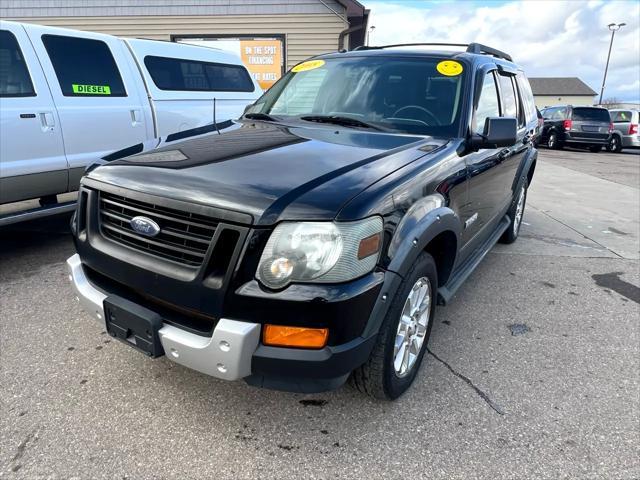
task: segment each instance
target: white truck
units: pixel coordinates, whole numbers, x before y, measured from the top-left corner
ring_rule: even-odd
[[[73,210],[79,181],[87,166],[122,148],[160,140],[168,135],[200,127],[205,128],[240,116],[247,105],[254,102],[263,92],[236,55],[217,49],[158,41],[120,38],[109,35],[0,20],[0,226],[38,217]]]

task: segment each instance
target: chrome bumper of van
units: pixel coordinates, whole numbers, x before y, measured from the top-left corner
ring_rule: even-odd
[[[251,359],[259,343],[260,331],[260,324],[220,318],[211,337],[205,337],[191,333],[165,323],[158,333],[167,358],[184,366],[221,379],[234,380],[243,378],[251,374]],[[105,326],[103,303],[108,294],[90,283],[84,272],[79,255],[75,254],[67,260],[69,278],[75,291],[76,299],[101,325]]]

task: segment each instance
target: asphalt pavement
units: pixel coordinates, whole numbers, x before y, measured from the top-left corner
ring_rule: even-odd
[[[180,367],[164,358],[152,360],[111,339],[75,302],[63,263],[73,252],[66,216],[0,229],[0,478],[49,479],[267,479],[403,478],[462,479],[635,479],[640,478],[640,288],[639,255],[640,155],[542,150],[530,193],[520,239],[513,246],[496,246],[447,307],[439,307],[425,363],[411,391],[393,403],[372,401],[347,387],[324,394],[304,395],[257,389],[240,382],[228,383]]]

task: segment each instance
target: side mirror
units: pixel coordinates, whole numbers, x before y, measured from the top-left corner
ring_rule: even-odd
[[[512,146],[516,143],[517,131],[517,120],[514,118],[492,117],[486,118],[482,136],[474,134],[471,139],[473,149],[507,147]]]

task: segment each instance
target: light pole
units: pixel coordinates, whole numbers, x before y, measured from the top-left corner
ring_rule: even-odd
[[[370,38],[371,34],[375,29],[376,27],[372,25],[367,31],[366,40],[366,46],[369,46]]]
[[[609,63],[612,47],[613,42],[615,34],[620,28],[626,25],[626,23],[621,23],[617,24],[613,23],[609,23],[608,27],[611,32],[611,37],[609,49],[603,79],[600,96],[598,105],[602,105],[603,94],[605,86],[606,79]]]

